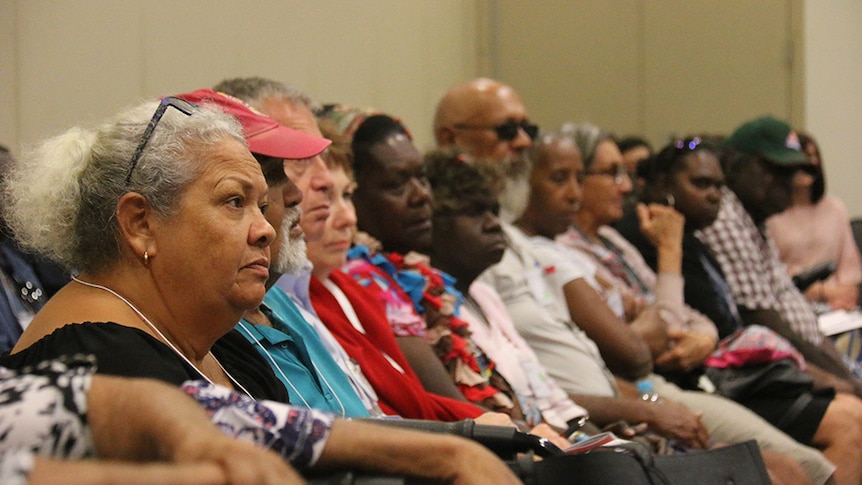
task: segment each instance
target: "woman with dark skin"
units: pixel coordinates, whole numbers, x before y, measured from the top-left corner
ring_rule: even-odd
[[[644,201],[648,203],[667,203],[669,193],[673,198],[675,209],[685,217],[685,230],[683,236],[683,257],[682,268],[685,280],[685,300],[707,316],[717,326],[720,338],[726,337],[742,324],[734,318],[735,307],[728,306],[728,300],[711,289],[706,271],[693,272],[698,268],[704,268],[699,262],[700,254],[709,259],[713,268],[720,272],[720,267],[703,244],[694,235],[694,231],[710,225],[717,217],[721,201],[721,188],[724,184],[724,176],[714,154],[702,147],[690,155],[691,159],[706,160],[702,163],[691,162],[691,167],[684,176],[673,172],[659,176],[659,170],[654,168],[647,171],[649,183],[644,194]],[[620,232],[638,248],[651,267],[656,268],[658,256],[655,246],[642,234],[636,214],[626,214],[618,226]],[[677,180],[672,188],[665,188],[669,180]],[[657,162],[651,159],[648,166],[653,167]],[[699,256],[692,258],[693,253]]]
[[[679,147],[673,144],[663,149],[651,163],[653,167],[648,172],[645,196],[647,201],[666,200],[669,193],[673,197],[676,209],[686,216],[686,233],[684,245],[684,272],[687,290],[686,299],[714,319],[723,336],[745,324],[734,304],[719,267],[706,248],[692,233],[697,229],[709,226],[717,217],[725,179],[718,159],[713,151],[699,144],[699,139],[682,141]],[[860,426],[858,398],[850,394],[839,393],[830,401],[827,397],[819,416],[819,424],[809,439],[811,444],[823,450],[823,454],[838,467],[835,473],[836,483],[860,483],[859,449],[854,437],[857,432],[848,430]],[[654,260],[655,249],[650,250],[643,237],[632,231],[625,231],[626,235],[644,252],[647,260]],[[805,419],[817,423],[818,414]],[[770,408],[779,408],[777,401]],[[815,396],[815,400],[824,398]]]
[[[481,273],[502,259],[506,246],[506,240],[499,218],[500,206],[489,183],[478,169],[454,152],[432,152],[424,158],[435,198],[433,247],[430,254],[433,265],[457,278],[455,285],[465,300],[461,309],[461,318],[468,322],[474,340],[495,362],[498,370],[511,384],[524,408],[538,411],[530,414],[535,420],[541,419],[562,431],[567,428],[578,429],[585,424],[586,411],[572,401],[554,380],[550,378],[533,351],[519,335],[501,299],[494,289],[485,283],[475,281]]]

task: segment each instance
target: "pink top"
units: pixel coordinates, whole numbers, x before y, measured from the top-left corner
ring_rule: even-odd
[[[768,219],[767,226],[769,232],[776,244],[781,259],[786,265],[790,275],[794,275],[816,264],[830,260],[836,263],[837,269],[834,275],[828,281],[852,285],[862,282],[862,264],[859,251],[853,236],[846,207],[840,200],[827,194],[816,205],[794,206],[779,214]]]

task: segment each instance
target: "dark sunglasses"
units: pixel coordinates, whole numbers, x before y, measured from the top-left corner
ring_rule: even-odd
[[[125,179],[125,186],[128,187],[133,172],[144,150],[150,139],[155,128],[158,124],[166,111],[168,107],[173,107],[187,116],[191,116],[196,110],[197,106],[179,98],[169,96],[161,99],[160,103],[153,116],[149,122],[133,155],[129,163],[129,169]]]
[[[538,125],[530,123],[527,120],[519,121],[510,120],[503,124],[495,126],[487,126],[464,124],[457,124],[453,126],[458,129],[476,129],[491,130],[495,131],[497,136],[500,141],[509,141],[513,140],[518,136],[519,130],[523,130],[532,140],[536,139],[538,135],[539,129]]]

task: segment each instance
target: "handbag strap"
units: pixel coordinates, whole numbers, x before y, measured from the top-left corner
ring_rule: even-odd
[[[800,394],[791,406],[787,410],[776,425],[777,428],[782,429],[787,429],[791,423],[792,423],[797,419],[799,415],[813,399],[811,392],[805,392]]]

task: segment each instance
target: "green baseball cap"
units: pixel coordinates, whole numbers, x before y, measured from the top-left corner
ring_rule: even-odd
[[[727,146],[748,154],[758,155],[775,164],[792,166],[810,163],[807,156],[803,153],[796,133],[791,129],[790,125],[783,121],[770,116],[765,116],[748,121],[737,128],[725,142]]]

